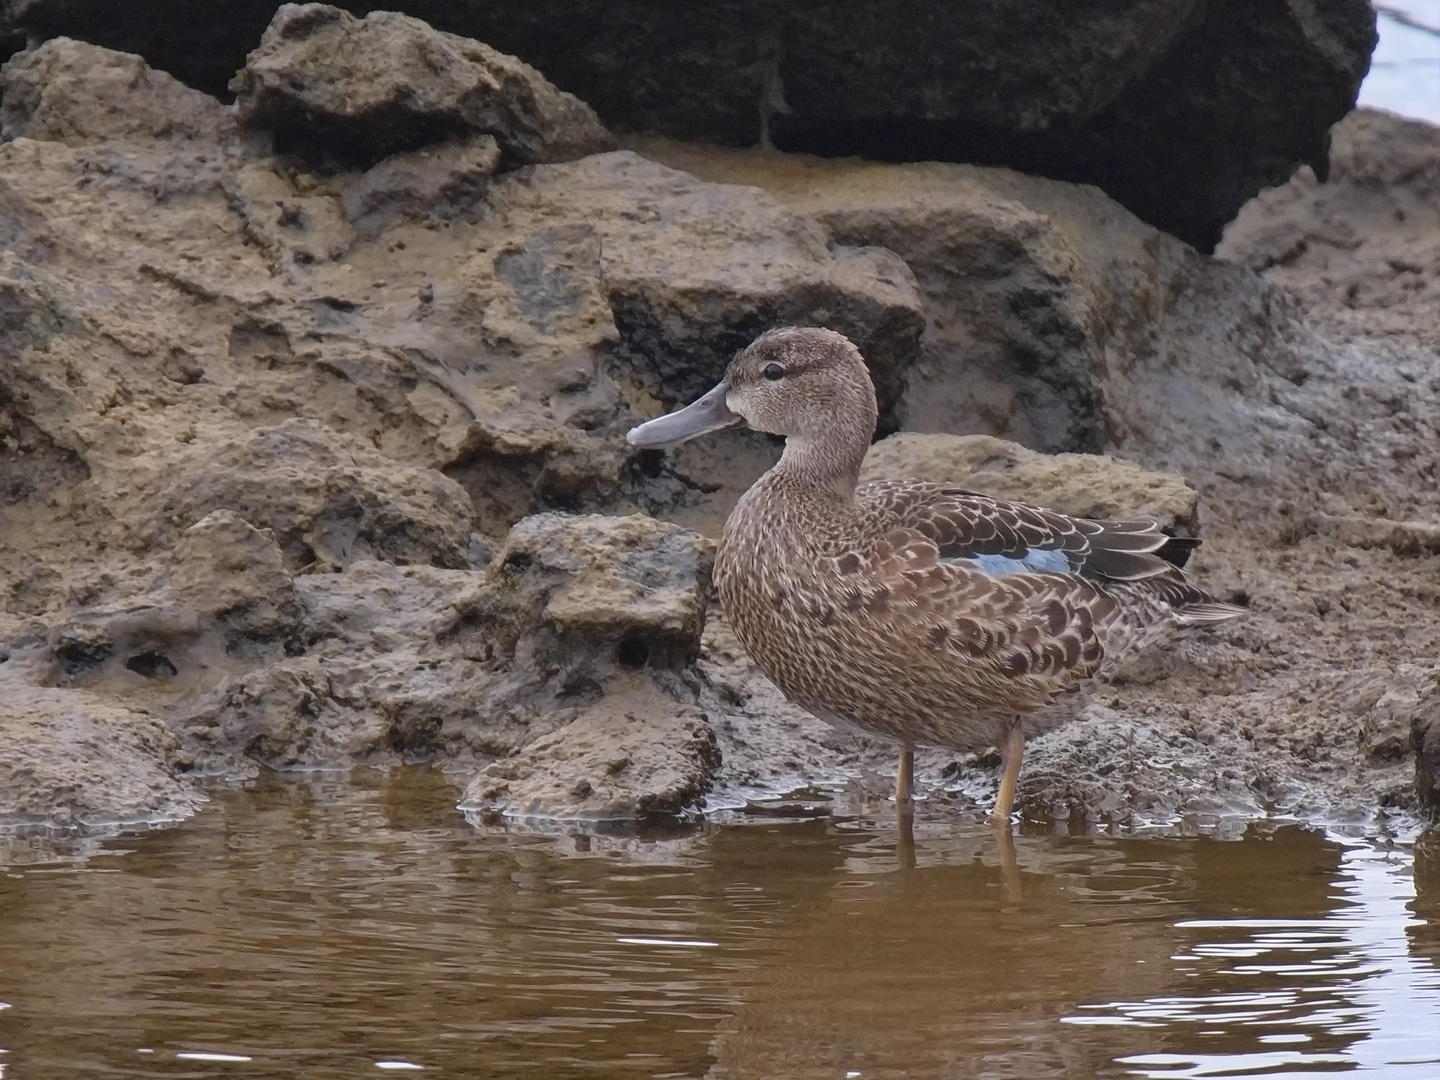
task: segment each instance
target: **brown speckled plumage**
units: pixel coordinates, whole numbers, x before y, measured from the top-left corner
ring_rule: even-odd
[[[934,483],[895,481],[855,486],[876,421],[874,389],[855,346],[840,335],[819,329],[784,329],[765,334],[736,357],[709,407],[707,431],[739,421],[788,438],[782,460],[743,495],[727,521],[714,570],[723,609],[749,655],[788,698],[826,720],[896,740],[906,751],[920,742],[976,751],[1015,738],[1013,770],[1018,770],[1019,722],[1091,679],[1105,676],[1137,651],[1162,641],[1184,627],[1227,619],[1241,613],[1191,584],[1170,558],[1194,542],[1172,541],[1151,520],[1097,523]],[[677,414],[636,430],[631,439],[645,445],[647,430],[677,420]]]

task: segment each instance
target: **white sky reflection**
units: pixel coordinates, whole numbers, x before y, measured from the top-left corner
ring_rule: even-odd
[[[1192,948],[1173,957],[1178,975],[1197,977],[1196,993],[1086,1006],[1063,1022],[1080,1025],[1170,1028],[1193,1024],[1197,1053],[1140,1053],[1118,1059],[1133,1076],[1169,1080],[1216,1077],[1302,1077],[1341,1068],[1350,1073],[1369,1073],[1391,1080],[1431,1080],[1440,1075],[1440,970],[1408,951],[1406,929],[1415,919],[1406,904],[1413,899],[1412,854],[1334,838],[1347,846],[1341,865],[1341,906],[1326,919],[1192,919],[1176,924],[1198,934]],[[1202,1039],[1215,1026],[1263,1029],[1254,1040],[1267,1048],[1240,1052],[1199,1052]],[[1252,993],[1204,993],[1208,979],[1255,976],[1258,988]]]

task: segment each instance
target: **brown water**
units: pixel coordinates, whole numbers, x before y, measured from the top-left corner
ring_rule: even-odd
[[[1431,1080],[1440,1074],[1440,861],[1432,854],[1292,827],[1252,828],[1241,839],[1020,836],[1009,874],[989,830],[921,823],[912,858],[898,849],[892,820],[827,820],[713,826],[649,836],[547,835],[471,826],[452,808],[458,793],[437,773],[418,770],[371,782],[294,782],[219,793],[205,814],[173,830],[114,840],[82,863],[11,863],[0,882],[0,1075],[5,1080],[63,1077],[360,1077],[407,1071],[466,1077],[956,1078],[1305,1076],[1332,1070]]]

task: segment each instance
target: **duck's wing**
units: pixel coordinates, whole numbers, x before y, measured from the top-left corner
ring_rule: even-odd
[[[1112,522],[1073,518],[1045,509],[996,499],[959,488],[917,483],[869,484],[856,493],[881,538],[862,558],[856,552],[837,555],[833,569],[858,594],[850,603],[860,603],[895,633],[924,634],[929,644],[982,664],[1007,679],[1029,683],[1042,697],[1075,684],[1163,634],[1166,625],[1214,622],[1240,615],[1240,609],[1215,601],[1161,554],[1170,539],[1152,519]]]
[[[1185,580],[1177,571],[1199,539],[1169,537],[1152,518],[1112,521],[1075,518],[1045,508],[1002,500],[958,487],[920,482],[883,482],[863,486],[856,494],[883,531],[909,528],[935,544],[941,562],[966,561],[994,577],[1031,572],[1071,573],[1100,582],[1136,582],[1148,579]]]

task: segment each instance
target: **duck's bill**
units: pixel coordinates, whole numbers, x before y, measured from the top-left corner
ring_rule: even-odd
[[[693,403],[675,412],[644,423],[630,430],[626,436],[627,442],[633,446],[649,449],[673,446],[707,433],[737,426],[743,423],[743,418],[729,409],[726,404],[727,385],[722,382]]]

